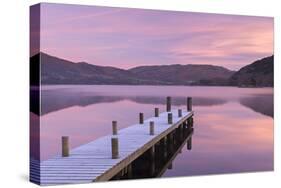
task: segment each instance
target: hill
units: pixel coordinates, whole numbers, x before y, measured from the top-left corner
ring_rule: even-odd
[[[270,56],[256,61],[251,64],[241,68],[240,70],[232,75],[229,80],[229,84],[234,86],[245,87],[273,87],[273,68],[274,56]]]
[[[41,62],[41,84],[98,84],[109,85],[228,85],[228,80],[234,72],[220,66],[206,65],[170,65],[148,66],[142,66],[126,70],[108,66],[100,66],[82,62],[75,63],[70,61],[49,55],[44,53],[41,53],[31,57],[32,66],[39,65],[39,58]]]

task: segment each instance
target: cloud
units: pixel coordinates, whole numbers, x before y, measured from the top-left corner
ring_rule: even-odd
[[[230,69],[237,69],[262,57],[273,54],[273,19],[265,17],[241,16],[193,13],[169,11],[160,11],[136,9],[117,8],[48,4],[46,7],[45,3],[43,7],[41,26],[41,50],[51,54],[75,61],[86,61],[90,63],[111,66],[119,66],[123,68],[128,68],[140,65],[165,64],[211,64],[224,66]]]

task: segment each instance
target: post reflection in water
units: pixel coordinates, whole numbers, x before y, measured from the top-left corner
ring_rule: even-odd
[[[193,121],[189,121],[182,124],[172,132],[163,138],[155,145],[147,150],[143,155],[133,161],[133,162],[123,169],[115,176],[110,180],[136,179],[160,177],[164,174],[167,169],[169,170],[173,169],[173,161],[176,157],[176,156],[180,154],[182,149],[183,149],[186,143],[187,147],[186,150],[191,150],[192,146],[192,135],[194,131],[193,126]],[[188,119],[192,120],[193,118]]]

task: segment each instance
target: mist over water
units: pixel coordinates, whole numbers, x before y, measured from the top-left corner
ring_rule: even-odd
[[[194,133],[192,137],[192,151],[187,151],[186,146],[173,162],[173,168],[166,171],[163,176],[201,175],[206,174],[240,172],[273,170],[273,88],[245,88],[223,87],[153,86],[103,86],[55,85],[53,86],[42,86],[41,91],[42,102],[41,109],[41,124],[40,131],[41,141],[40,145],[41,153],[41,159],[45,160],[59,154],[61,150],[61,136],[66,135],[70,137],[70,143],[72,148],[91,141],[111,133],[111,120],[117,120],[119,129],[129,126],[138,122],[138,112],[143,112],[146,118],[154,115],[154,107],[159,107],[161,112],[165,110],[165,102],[166,96],[171,96],[173,108],[186,108],[186,96],[193,96],[194,124]],[[31,113],[31,120],[36,117],[35,113]]]

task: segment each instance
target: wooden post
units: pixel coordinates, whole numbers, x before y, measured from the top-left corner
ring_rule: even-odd
[[[118,137],[112,137],[111,140],[111,145],[112,155],[112,159],[115,159],[119,158],[119,150],[118,141]]]
[[[173,144],[176,144],[176,129],[174,129],[173,133],[172,131],[173,137]]]
[[[170,153],[173,153],[174,148],[173,139],[173,135],[171,132],[168,136],[168,150],[169,148],[168,152]]]
[[[155,155],[155,146],[153,145],[149,150],[150,157],[153,162]]]
[[[155,108],[155,117],[159,117],[159,108]]]
[[[178,117],[182,117],[182,110],[180,109],[178,109]]]
[[[166,111],[169,112],[171,111],[171,98],[169,95],[166,100]]]
[[[193,128],[193,118],[191,116],[187,121],[188,126],[189,128]]]
[[[122,169],[121,172],[121,177],[124,176],[125,169]]]
[[[192,149],[192,138],[191,136],[187,142],[187,149],[190,150]]]
[[[167,149],[168,149],[167,137],[166,135],[163,139],[163,147],[162,145],[163,153],[163,158],[166,159],[168,155]]]
[[[182,140],[184,136],[184,131],[182,123],[179,127],[180,129],[180,139]]]
[[[172,124],[173,122],[173,114],[172,113],[168,113],[168,124]]]
[[[62,157],[68,157],[69,155],[69,137],[67,136],[62,136]]]
[[[171,161],[169,165],[168,164],[168,169],[172,169],[173,167],[173,165]]]
[[[167,136],[164,137],[164,142],[163,142],[166,148],[167,144],[167,139],[168,141]]]
[[[112,121],[112,133],[113,135],[117,135],[117,121]]]
[[[155,159],[152,159],[150,166],[150,176],[153,177],[154,177],[155,171],[155,165],[156,167],[155,163]]]
[[[149,125],[151,126],[149,126],[150,130],[150,135],[154,135],[154,122],[152,121],[151,120]]]
[[[139,113],[139,123],[142,124],[144,123],[144,117],[143,113]]]
[[[187,97],[187,111],[192,111],[192,98],[191,97]]]
[[[153,145],[149,150],[149,155],[150,169],[150,176],[153,176],[155,173],[155,160],[157,160],[155,157],[155,145]]]
[[[127,165],[124,169],[124,173],[127,174],[128,172],[128,167]]]
[[[132,178],[132,174],[133,172],[132,168],[132,164],[131,162],[128,166],[128,178]]]

